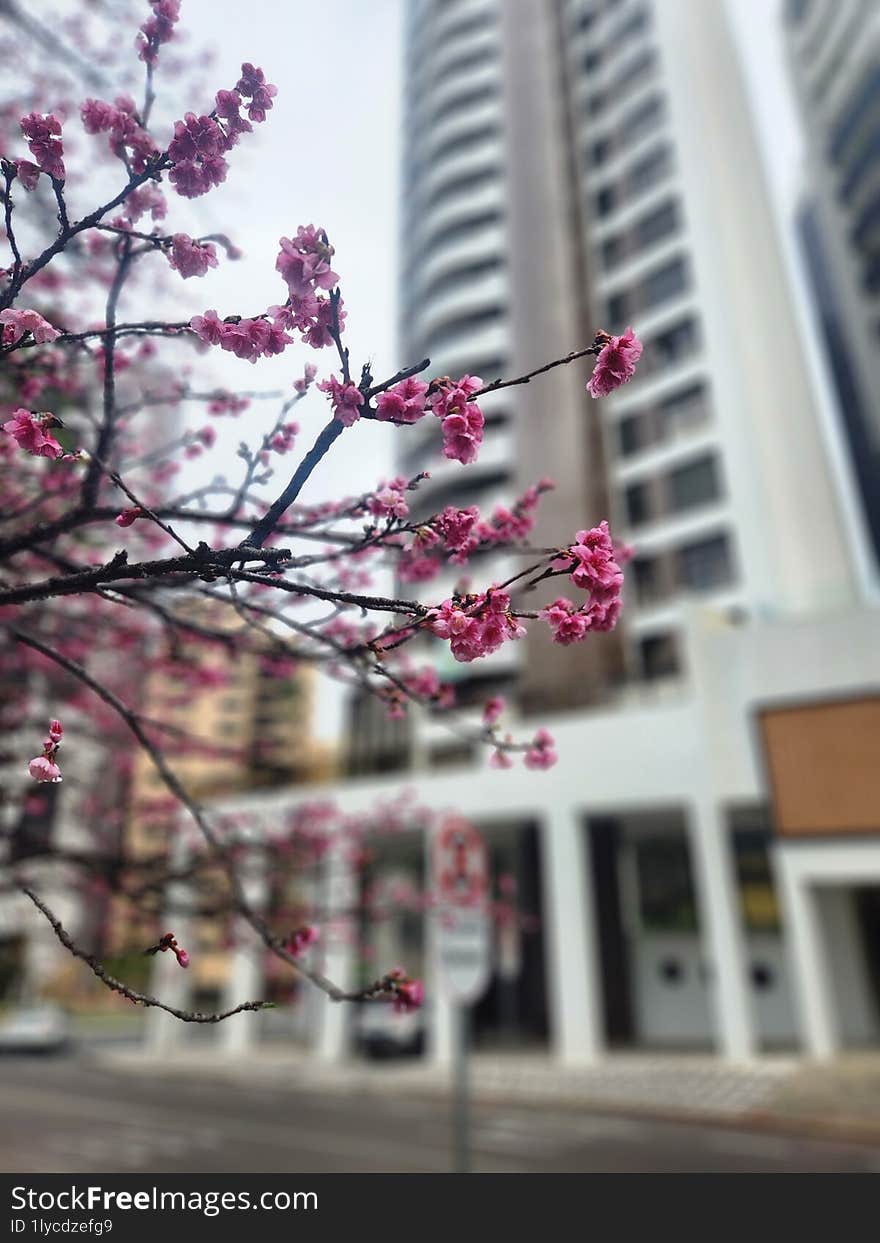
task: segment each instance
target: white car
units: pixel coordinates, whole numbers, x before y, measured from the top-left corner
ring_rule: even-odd
[[[39,1003],[31,1006],[21,1006],[0,1015],[0,1053],[52,1053],[61,1052],[69,1046],[71,1039],[69,1019],[63,1008],[55,1003]]]

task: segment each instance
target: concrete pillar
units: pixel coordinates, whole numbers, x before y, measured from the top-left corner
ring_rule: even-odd
[[[545,940],[546,970],[552,1053],[563,1065],[580,1065],[596,1061],[604,1049],[603,1008],[592,877],[586,845],[586,830],[582,815],[573,808],[553,806],[540,826],[543,890],[543,925]]]
[[[151,972],[149,992],[159,1000],[178,1009],[190,1009],[190,980],[189,971],[180,967],[173,953],[167,951],[156,954]],[[154,1007],[147,1011],[144,1030],[144,1044],[147,1052],[158,1058],[165,1058],[178,1049],[185,1039],[187,1026],[183,1021],[161,1009]],[[189,921],[184,921],[178,916],[172,927],[180,945],[187,947],[189,940]]]
[[[243,1002],[262,1000],[264,975],[263,960],[265,949],[257,934],[243,918],[239,917],[234,920],[232,933],[234,941],[229,970],[223,992],[222,1009],[231,1009]],[[259,1014],[255,1012],[244,1012],[223,1021],[217,1029],[216,1046],[226,1055],[243,1055],[257,1043],[259,1038]],[[266,884],[262,861],[249,856],[239,864],[239,873],[247,902],[252,909],[259,911],[264,907],[266,899]]]
[[[221,1009],[231,1009],[245,1001],[257,1001],[263,998],[264,977],[263,962],[266,951],[253,930],[243,919],[236,919],[233,934],[235,942],[231,955],[230,967],[223,991]],[[217,1029],[216,1046],[227,1055],[245,1054],[258,1042],[260,1015],[254,1012],[243,1012],[223,1021]]]
[[[190,1009],[191,970],[181,968],[172,952],[158,952],[152,960],[149,992],[159,1000],[178,1009]],[[149,1054],[161,1059],[167,1057],[185,1041],[188,1024],[159,1008],[150,1008],[147,1012],[144,1030],[144,1047]],[[168,886],[166,898],[170,914],[160,927],[172,931],[180,945],[192,953],[191,934],[191,921],[180,913],[180,908],[186,908],[191,897],[187,884],[178,881]],[[187,852],[183,837],[179,833],[173,845],[172,864],[180,873],[185,870]]]
[[[322,877],[324,918],[320,919],[322,955],[314,955],[312,960],[334,984],[346,990],[354,986],[354,952],[353,939],[358,929],[348,913],[357,902],[357,887],[355,873],[339,843],[332,846],[324,860]],[[316,993],[315,1004],[315,1031],[313,1052],[321,1061],[341,1063],[349,1054],[353,1003],[331,1001],[325,995]]]
[[[822,930],[818,894],[800,876],[783,848],[775,852],[776,870],[782,901],[787,944],[792,968],[804,1051],[817,1060],[830,1060],[840,1049],[840,1035],[836,1019],[827,948]]]
[[[727,826],[713,799],[707,795],[687,810],[688,829],[694,868],[702,940],[712,969],[711,976],[717,1051],[730,1060],[748,1060],[755,1056],[757,1046],[756,1026],[751,1003],[750,984],[738,889]]]

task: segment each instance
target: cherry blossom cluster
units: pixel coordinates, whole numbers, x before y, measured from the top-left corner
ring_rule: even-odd
[[[298,227],[295,237],[280,239],[280,249],[275,266],[288,287],[288,299],[284,305],[271,308],[276,321],[286,328],[299,331],[304,342],[316,349],[332,344],[336,325],[340,330],[346,316],[339,295],[334,300],[324,295],[337,285],[339,278],[330,265],[334,251],[324,230],[311,224]]]
[[[158,145],[141,123],[135,102],[130,95],[118,95],[112,104],[99,99],[87,98],[80,106],[80,114],[83,126],[87,133],[94,135],[106,132],[109,136],[109,149],[118,158],[125,160],[136,173],[141,173],[158,153]],[[152,187],[144,186],[133,191],[135,195],[152,191]],[[138,210],[127,203],[129,211]]]
[[[510,596],[495,586],[483,593],[448,599],[429,613],[428,626],[434,635],[449,641],[452,654],[457,661],[465,663],[489,655],[500,648],[505,641],[523,637],[526,632],[521,622],[512,614]]]
[[[63,455],[63,448],[47,429],[59,426],[60,422],[54,414],[47,412],[35,414],[23,408],[14,409],[11,419],[2,424],[3,431],[12,436],[22,450],[32,456],[57,459]]]
[[[596,527],[578,532],[575,541],[553,564],[554,570],[569,573],[574,586],[590,593],[589,602],[578,607],[565,597],[560,597],[538,615],[551,626],[555,642],[566,645],[579,641],[590,631],[607,631],[613,628],[620,614],[623,573],[615,558],[617,554],[607,524],[605,520]]]
[[[489,760],[490,767],[503,770],[511,769],[514,764],[511,745],[513,740],[509,733],[500,738],[497,729],[500,719],[507,707],[506,700],[501,696],[494,696],[485,703],[483,713],[483,723],[489,737],[494,738],[497,744]],[[546,770],[554,766],[558,759],[552,735],[542,726],[537,731],[526,748],[523,760],[524,765],[531,770]]]
[[[208,242],[200,242],[183,233],[177,233],[172,236],[167,256],[170,267],[178,272],[184,280],[194,276],[204,276],[209,268],[217,268],[218,262],[215,246]]]
[[[254,364],[262,357],[268,357],[281,353],[292,340],[277,323],[271,323],[263,318],[247,318],[233,317],[222,321],[213,309],[195,317],[189,322],[192,330],[205,344],[218,345],[222,349]]]
[[[2,345],[9,346],[20,344],[29,335],[38,345],[54,341],[61,335],[59,330],[52,325],[36,310],[8,308],[0,312],[0,325],[2,325]]]
[[[56,757],[64,732],[61,723],[56,719],[52,719],[49,724],[48,735],[44,740],[42,754],[29,762],[28,773],[36,781],[42,783],[60,783],[62,779],[61,772],[56,761]]]
[[[152,15],[146,19],[140,28],[136,41],[136,46],[139,50],[139,59],[151,66],[156,63],[160,46],[170,40],[174,33],[174,27],[180,17],[180,0],[150,0]]]
[[[413,377],[407,378],[378,395],[376,402],[376,418],[381,421],[391,421],[401,424],[414,423],[429,411],[441,420],[444,456],[467,465],[476,460],[483,437],[484,417],[473,396],[483,389],[483,382],[479,377],[466,375],[456,381],[446,377],[436,379],[429,385]]]
[[[599,398],[607,395],[615,389],[632,378],[643,350],[643,345],[630,326],[619,336],[613,336],[604,331],[596,335],[596,345],[601,345],[587,389],[593,398]]]
[[[423,582],[432,580],[441,570],[441,553],[453,564],[465,565],[476,549],[513,544],[526,539],[534,527],[537,507],[543,494],[553,488],[553,482],[545,479],[528,488],[511,508],[499,504],[488,519],[483,519],[477,505],[462,509],[449,505],[435,518],[419,526],[410,545],[403,550],[398,565],[398,574],[402,582]]]
[[[65,167],[63,158],[62,129],[60,120],[52,113],[45,115],[35,112],[21,118],[20,124],[22,132],[27,141],[31,153],[38,168],[56,180],[63,181],[65,177]]]
[[[188,198],[199,197],[224,181],[228,170],[225,154],[236,144],[241,133],[252,132],[251,122],[259,123],[265,120],[278,88],[266,82],[263,71],[248,63],[243,63],[241,76],[234,89],[217,92],[215,111],[210,115],[197,115],[190,112],[174,123],[174,134],[167,151],[171,167],[169,178],[179,195]],[[247,119],[240,114],[244,99],[250,99]]]
[[[347,427],[352,425],[359,419],[364,397],[357,385],[339,381],[333,375],[326,380],[318,383],[317,388],[328,396],[333,412],[333,418]]]

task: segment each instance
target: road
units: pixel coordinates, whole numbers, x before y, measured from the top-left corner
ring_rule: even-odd
[[[0,1170],[6,1173],[195,1173],[442,1172],[450,1169],[450,1116],[446,1103],[310,1092],[263,1085],[248,1087],[166,1077],[126,1076],[82,1058],[40,1058],[0,1057],[0,1098],[3,1124],[0,1130]],[[880,1149],[700,1126],[594,1115],[581,1111],[494,1105],[474,1109],[473,1166],[477,1172],[880,1172]]]

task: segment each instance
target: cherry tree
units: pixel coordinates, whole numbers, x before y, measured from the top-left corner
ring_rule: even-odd
[[[402,438],[420,420],[437,420],[442,456],[465,469],[479,457],[483,433],[482,397],[584,358],[595,359],[588,394],[600,399],[632,376],[642,348],[631,328],[618,337],[599,330],[585,347],[516,378],[435,375],[429,359],[404,359],[395,375],[377,375],[350,355],[346,342],[345,261],[321,226],[294,223],[278,244],[276,304],[221,314],[198,298],[199,277],[242,253],[230,235],[191,236],[174,224],[180,202],[217,194],[235,177],[236,149],[271,119],[276,90],[261,68],[244,62],[237,80],[199,88],[167,60],[180,33],[180,0],[149,0],[142,13],[121,9],[113,51],[96,58],[84,15],[51,32],[11,4],[14,46],[38,53],[25,113],[20,95],[0,106],[0,156],[5,251],[0,286],[0,668],[4,689],[4,726],[30,732],[33,746],[12,757],[20,779],[3,790],[7,807],[33,811],[64,780],[89,846],[62,859],[84,894],[114,891],[161,929],[142,948],[147,955],[170,954],[186,969],[191,951],[158,922],[167,886],[185,878],[200,895],[201,911],[244,919],[272,957],[335,1000],[382,1000],[404,1010],[421,1004],[422,984],[388,963],[368,985],[347,993],[324,975],[316,954],[336,915],[320,907],[288,905],[268,920],[247,894],[241,818],[200,804],[168,758],[200,743],[143,711],[144,680],[159,670],[185,688],[205,685],[212,652],[252,652],[282,676],[301,663],[376,699],[396,718],[415,704],[452,708],[455,696],[430,663],[431,646],[445,644],[457,662],[477,661],[524,636],[529,625],[548,626],[558,644],[582,642],[618,621],[626,548],[615,546],[606,524],[560,535],[558,547],[535,548],[529,538],[548,479],[490,513],[450,506],[416,521],[410,507],[428,472],[378,481],[362,493],[304,505],[299,496],[343,435],[369,436],[369,423],[390,423]],[[394,833],[414,818],[412,806],[384,807],[359,820],[306,800],[260,841],[272,877],[309,874],[340,841],[355,865],[365,863],[371,833]],[[146,753],[162,779],[174,824],[188,822],[201,844],[180,864],[172,844],[145,862],[119,859],[128,786],[135,749]],[[65,946],[109,988],[142,1005],[162,1007],[186,1021],[213,1022],[266,1003],[248,1000],[216,1015],[178,1009],[119,980],[64,927],[28,874],[28,860],[7,867],[6,888],[22,888]],[[294,345],[306,346],[312,359],[281,394],[258,387],[236,393],[199,380],[219,350],[258,365]],[[504,702],[494,697],[473,732],[499,768],[549,769],[557,758],[547,730],[519,739],[504,728]],[[235,468],[198,487],[187,487],[187,462],[215,451],[216,420],[240,420],[274,402],[269,428],[241,443]],[[430,583],[449,567],[462,567],[492,548],[521,555],[523,568],[508,579],[431,600]],[[388,894],[373,884],[358,902],[377,919],[396,901],[430,909],[431,894]],[[170,130],[153,121],[158,90],[186,92]],[[172,281],[186,309],[178,319],[155,318],[148,312]],[[303,449],[295,406],[325,411],[319,435]],[[99,748],[101,781],[86,781],[80,755],[86,739]],[[535,586],[564,579],[559,596],[544,608],[529,607]],[[497,919],[514,919],[509,883],[494,903]],[[397,582],[397,594],[381,594],[376,580]],[[418,821],[429,826],[433,813],[420,807]]]

